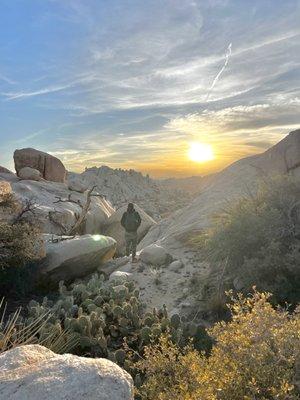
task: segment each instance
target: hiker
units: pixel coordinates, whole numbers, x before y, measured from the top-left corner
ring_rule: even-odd
[[[123,215],[121,220],[121,224],[125,230],[126,252],[126,256],[132,255],[132,261],[133,263],[137,262],[136,256],[137,238],[137,231],[141,223],[141,218],[138,212],[134,208],[134,203],[129,203],[126,211]]]

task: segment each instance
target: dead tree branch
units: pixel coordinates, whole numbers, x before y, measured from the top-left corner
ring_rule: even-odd
[[[73,226],[69,229],[66,227],[55,218],[55,214],[56,215],[60,213],[57,211],[53,211],[49,212],[49,220],[54,224],[60,228],[62,235],[73,236],[79,233],[82,226],[85,221],[90,208],[91,202],[92,197],[103,197],[102,195],[97,193],[93,193],[97,185],[95,185],[90,189],[85,192],[86,198],[85,205],[79,200],[75,200],[71,198],[71,194],[70,193],[66,199],[61,198],[60,196],[56,196],[57,200],[53,204],[62,203],[73,203],[81,208],[81,212],[74,214],[75,218],[75,222]]]
[[[86,219],[87,214],[90,208],[91,203],[91,199],[93,195],[92,193],[96,186],[93,186],[91,189],[87,190],[86,195],[86,202],[84,206],[82,207],[82,211],[80,215],[78,215],[76,219],[77,219],[74,225],[69,232],[69,235],[74,235],[78,233],[82,225]]]
[[[16,224],[22,221],[24,221],[25,217],[26,214],[30,213],[35,216],[35,212],[38,206],[34,199],[25,199],[22,203],[21,209],[20,210],[14,219],[12,225]]]

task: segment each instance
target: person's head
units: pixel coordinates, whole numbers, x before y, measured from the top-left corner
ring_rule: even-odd
[[[134,204],[133,203],[129,203],[127,209],[128,212],[132,212],[134,209]]]

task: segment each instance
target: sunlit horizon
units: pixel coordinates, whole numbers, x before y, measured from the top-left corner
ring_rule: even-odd
[[[300,126],[300,39],[300,4],[298,0],[277,1],[257,0],[240,2],[235,0],[180,0],[111,1],[74,0],[14,1],[4,0],[1,5],[0,43],[1,53],[0,76],[0,165],[13,170],[13,153],[15,149],[30,147],[50,153],[61,159],[69,171],[82,172],[87,167],[107,165],[113,168],[133,169],[157,178],[205,175],[219,171],[238,159],[263,152]],[[189,143],[210,144],[215,159],[205,161],[206,156],[194,154],[195,162],[188,155]]]

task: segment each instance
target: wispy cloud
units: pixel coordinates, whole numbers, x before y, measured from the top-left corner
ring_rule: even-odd
[[[8,84],[12,85],[17,84],[15,83],[17,82],[12,79],[1,73],[0,74],[0,81],[3,81]]]
[[[225,56],[225,60],[224,64],[214,79],[210,88],[209,89],[206,99],[207,102],[214,88],[220,77],[224,71],[228,64],[232,51],[232,44],[231,42],[228,46],[227,51]]]
[[[73,86],[72,84],[66,84],[68,85],[52,86],[40,89],[34,91],[24,92],[2,92],[1,94],[8,100],[14,100],[21,99],[38,96],[42,95],[46,95],[52,93],[63,91]]]
[[[13,87],[7,87],[9,80],[3,80],[1,124],[5,124],[2,135],[11,132],[24,143],[36,144],[62,158],[69,168],[79,169],[92,163],[109,163],[114,166],[134,164],[141,165],[175,163],[175,158],[182,163],[175,168],[189,168],[184,165],[186,144],[191,139],[210,141],[221,151],[222,145],[227,152],[223,162],[263,149],[269,143],[273,143],[299,123],[300,74],[299,7],[294,0],[273,3],[256,0],[240,4],[226,0],[184,0],[112,2],[88,2],[84,0],[50,0],[37,9],[34,21],[29,21],[31,36],[24,39],[24,46],[31,39],[32,45],[26,54],[20,47],[13,48],[5,60],[17,59],[16,63],[4,65],[3,71],[11,71],[11,76],[19,78]],[[55,139],[45,134],[33,136],[47,126]]]

